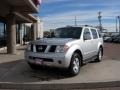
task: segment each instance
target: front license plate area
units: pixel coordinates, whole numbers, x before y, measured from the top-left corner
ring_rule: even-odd
[[[37,64],[38,64],[42,65],[43,63],[43,59],[35,59],[36,63]]]

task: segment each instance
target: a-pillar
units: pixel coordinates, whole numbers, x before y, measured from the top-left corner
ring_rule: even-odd
[[[16,24],[15,15],[12,13],[8,15],[7,18],[7,22],[6,26],[8,27],[6,27],[7,31],[7,53],[10,54],[16,54]]]

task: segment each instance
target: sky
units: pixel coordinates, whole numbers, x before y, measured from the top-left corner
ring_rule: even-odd
[[[77,25],[90,25],[95,26],[99,25],[98,18],[98,13],[100,10],[102,17],[102,23],[103,27],[107,29],[109,31],[115,31],[116,29],[116,24],[115,26],[116,18],[116,17],[120,15],[120,0],[42,0],[42,4],[40,6],[40,10],[39,15],[41,18],[44,24],[44,29],[45,31],[50,29],[54,29],[59,27],[63,27],[69,25],[74,25],[75,23],[75,15],[77,20]]]

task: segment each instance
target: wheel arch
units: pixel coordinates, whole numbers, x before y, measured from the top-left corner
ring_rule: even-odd
[[[103,51],[104,46],[103,48],[103,43],[99,42],[97,47],[98,53],[100,48],[102,49],[102,55],[104,50]]]
[[[81,66],[83,63],[83,57],[82,52],[78,49],[76,50],[75,50],[73,54],[76,53],[78,53],[80,55],[81,59]]]
[[[82,60],[83,59],[79,60],[79,71],[75,72],[73,65],[74,66],[73,64],[74,62],[73,56],[76,54],[81,56],[79,57],[82,58],[82,54],[80,50],[78,49],[74,51],[72,55],[72,56],[68,70],[69,70],[71,75],[74,76],[78,74],[79,74],[81,65],[82,65]]]
[[[83,60],[84,56],[83,58],[82,48],[78,45],[75,45],[73,46],[69,49],[65,55],[66,63],[67,63],[66,66],[69,67],[71,62],[72,57],[75,52],[79,53],[82,58],[82,62]]]
[[[103,46],[101,45],[98,47],[101,48],[102,52],[102,56],[104,52],[103,50]]]

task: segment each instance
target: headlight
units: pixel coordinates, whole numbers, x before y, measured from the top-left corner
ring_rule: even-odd
[[[64,52],[64,46],[57,46],[56,51],[56,52],[61,53],[59,52]]]
[[[57,46],[56,51],[56,52],[60,53],[67,52],[67,51],[69,48],[66,44],[65,46],[63,45],[59,45],[61,46]]]
[[[67,52],[69,48],[69,46],[65,45],[64,48],[64,52]]]

